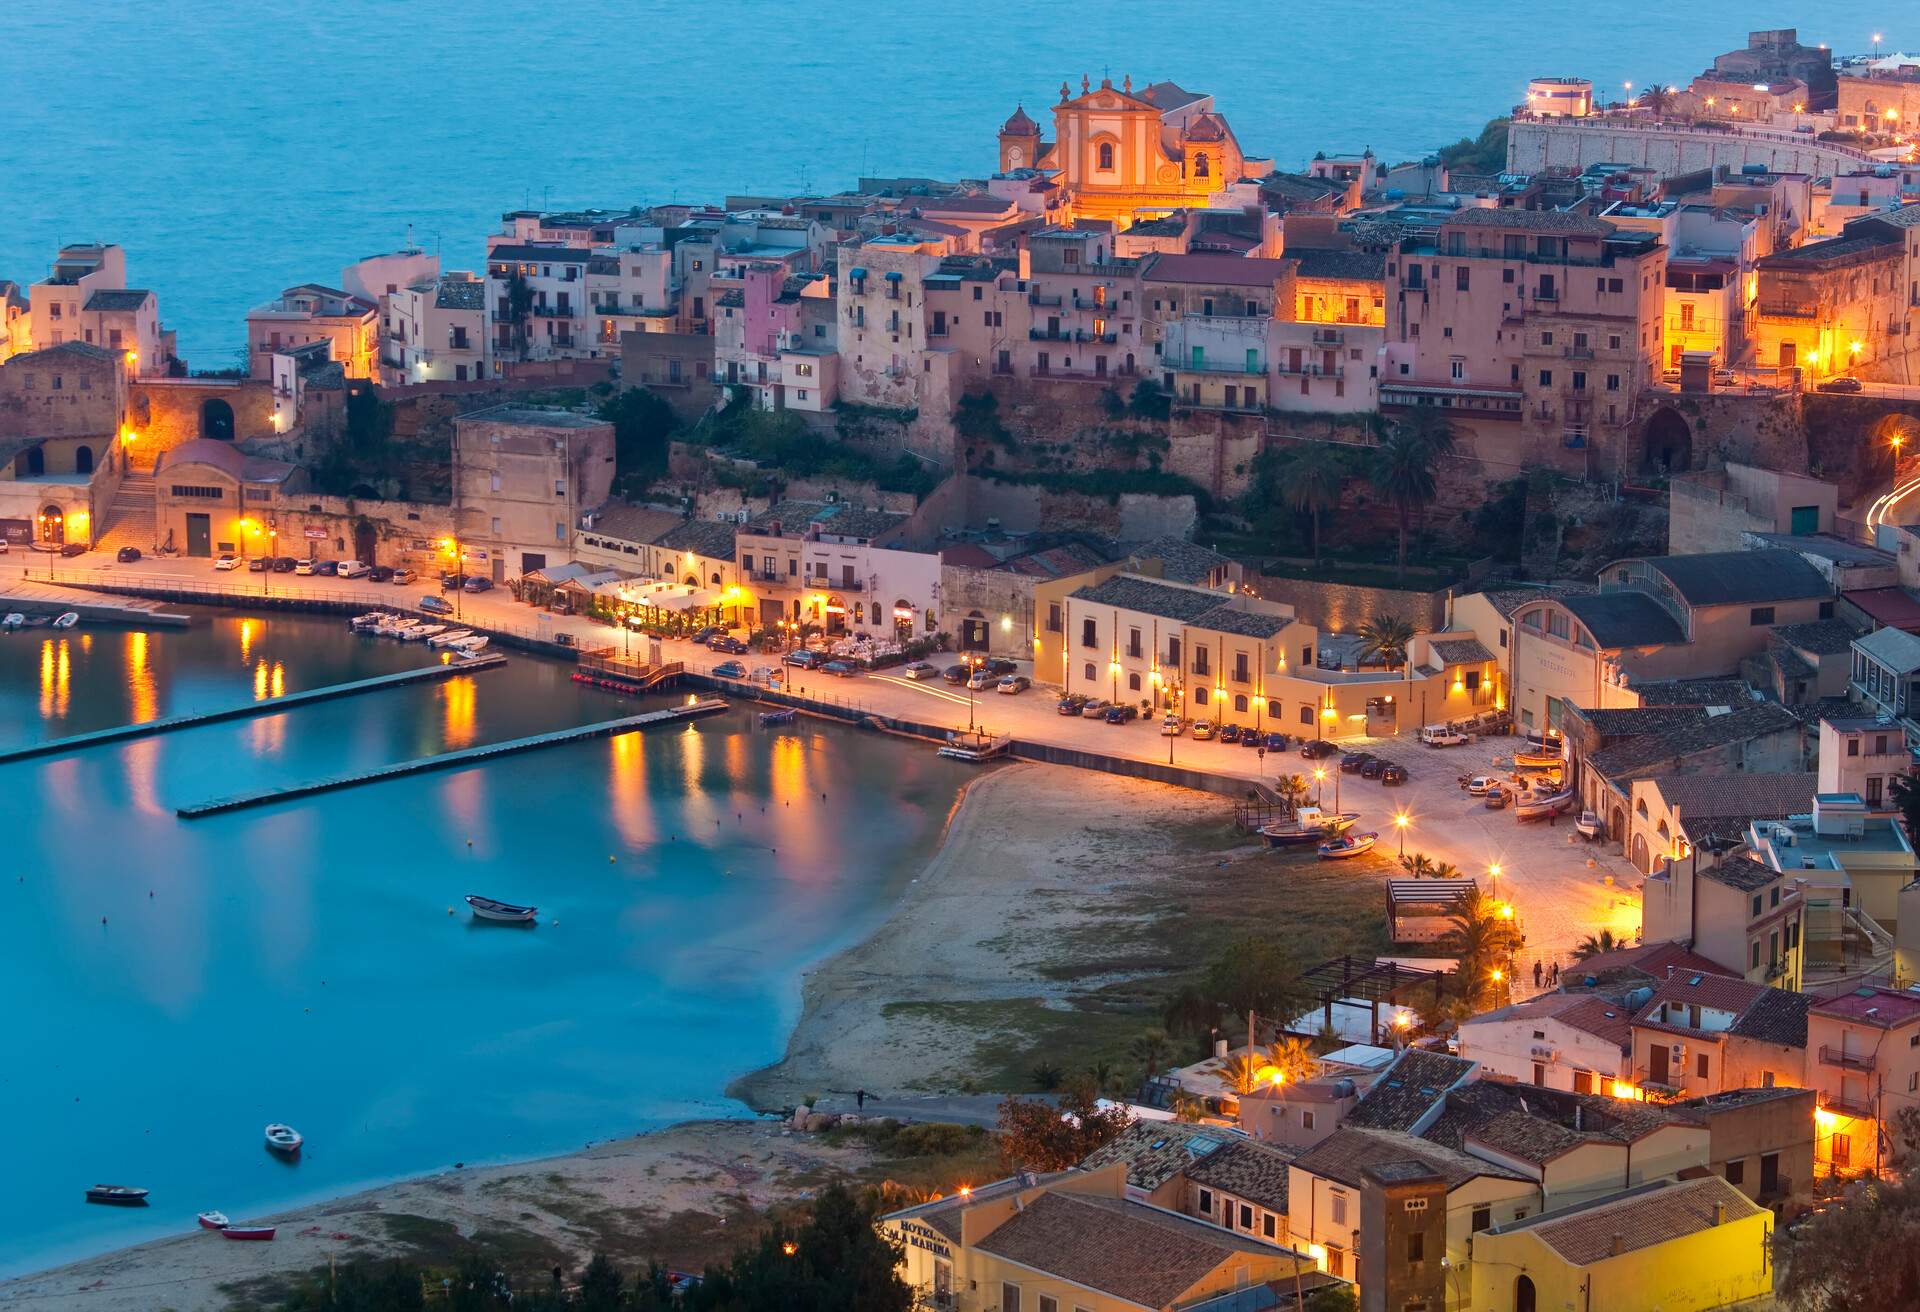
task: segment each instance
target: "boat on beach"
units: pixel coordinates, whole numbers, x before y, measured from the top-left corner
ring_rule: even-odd
[[[528,924],[536,922],[538,907],[507,903],[469,893],[464,899],[476,918],[492,922]]]
[[[143,1187],[99,1184],[88,1188],[85,1193],[86,1201],[90,1203],[121,1206],[146,1206],[150,1190]]]
[[[267,1148],[274,1152],[289,1156],[299,1153],[304,1143],[303,1136],[291,1127],[281,1123],[274,1123],[266,1126],[264,1132],[264,1140]]]
[[[1562,767],[1566,762],[1558,752],[1528,750],[1515,753],[1513,759],[1516,769],[1548,769]]]
[[[1378,837],[1377,831],[1356,834],[1350,833],[1318,845],[1318,854],[1321,859],[1339,859],[1361,855],[1373,849]]]
[[[196,1220],[200,1227],[207,1230],[218,1231],[226,1229],[229,1224],[229,1220],[225,1214],[216,1210],[210,1210],[198,1214]]]
[[[1358,821],[1358,812],[1327,813],[1314,806],[1299,807],[1292,819],[1263,826],[1259,831],[1267,846],[1273,848],[1314,845],[1345,833]]]
[[[1574,798],[1573,790],[1569,788],[1557,792],[1547,793],[1530,792],[1518,796],[1515,801],[1516,818],[1520,820],[1532,820],[1561,814],[1572,805]]]
[[[228,1225],[219,1231],[225,1239],[240,1241],[270,1241],[274,1239],[277,1227],[267,1226],[238,1226]]]

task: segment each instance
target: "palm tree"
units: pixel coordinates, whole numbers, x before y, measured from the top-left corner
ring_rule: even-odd
[[[1205,1114],[1205,1106],[1199,1098],[1183,1089],[1174,1093],[1169,1102],[1169,1109],[1174,1113],[1175,1119],[1181,1122],[1192,1123],[1199,1122]]]
[[[1320,525],[1322,512],[1337,507],[1346,479],[1346,472],[1336,452],[1324,444],[1314,443],[1297,449],[1281,471],[1284,482],[1282,493],[1286,504],[1295,511],[1310,514],[1312,558],[1316,566],[1320,563],[1321,553]]]
[[[1459,969],[1469,991],[1475,994],[1485,985],[1493,969],[1505,966],[1519,946],[1519,936],[1505,907],[1472,887],[1459,897],[1448,916],[1455,924],[1448,936],[1449,947],[1459,961]]]
[[[1249,1052],[1234,1054],[1223,1063],[1220,1069],[1221,1079],[1241,1095],[1252,1091],[1265,1064],[1264,1059],[1251,1049]]]
[[[1435,862],[1423,853],[1417,853],[1412,856],[1400,858],[1400,862],[1404,869],[1415,878],[1434,875],[1436,867]]]
[[[1289,809],[1296,810],[1312,788],[1305,776],[1296,773],[1278,778],[1273,785],[1274,789],[1281,797]]]
[[[1089,1066],[1083,1074],[1085,1080],[1091,1083],[1096,1091],[1104,1093],[1114,1088],[1117,1072],[1110,1061],[1098,1060]]]
[[[1404,580],[1408,543],[1413,513],[1433,500],[1437,489],[1435,474],[1436,450],[1423,438],[1407,430],[1400,429],[1390,433],[1375,450],[1371,473],[1373,485],[1383,498],[1395,508],[1398,522],[1398,576]]]
[[[1639,98],[1641,104],[1654,118],[1663,118],[1672,107],[1674,102],[1674,96],[1662,83],[1656,80],[1648,83]]]
[[[1573,948],[1573,955],[1578,960],[1585,960],[1614,951],[1622,945],[1615,937],[1610,929],[1603,928],[1596,934],[1585,937]]]
[[[1129,1046],[1129,1054],[1144,1067],[1144,1078],[1151,1080],[1158,1072],[1160,1066],[1171,1053],[1171,1044],[1166,1031],[1152,1027],[1136,1037]]]
[[[1377,614],[1358,627],[1357,635],[1362,641],[1360,656],[1362,661],[1377,660],[1391,669],[1403,665],[1407,658],[1407,648],[1416,632],[1412,623],[1396,616]]]
[[[1182,987],[1169,997],[1163,1008],[1162,1018],[1165,1029],[1173,1034],[1204,1034],[1218,1022],[1221,1009],[1219,1004],[1207,998],[1201,990],[1190,984]]]
[[[1453,455],[1457,449],[1458,434],[1451,419],[1444,411],[1431,407],[1423,407],[1414,410],[1395,425],[1398,431],[1411,435],[1431,449],[1435,456]]]
[[[1458,867],[1448,862],[1441,861],[1433,864],[1429,873],[1436,879],[1457,879],[1461,877],[1461,873]]]
[[[1265,1060],[1289,1083],[1299,1083],[1311,1079],[1318,1070],[1318,1061],[1308,1044],[1303,1040],[1292,1037],[1282,1037],[1268,1047]]]

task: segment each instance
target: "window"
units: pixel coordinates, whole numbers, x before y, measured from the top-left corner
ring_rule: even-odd
[[[1128,674],[1128,687],[1130,691],[1141,692],[1142,686],[1141,675],[1137,672]]]
[[[1421,1263],[1424,1259],[1424,1232],[1414,1231],[1406,1235],[1406,1259],[1408,1263]]]
[[[1095,664],[1087,663],[1084,667],[1084,676],[1087,680],[1092,681],[1097,677]]]
[[[1261,1235],[1270,1240],[1277,1238],[1277,1232],[1276,1217],[1271,1213],[1263,1213],[1261,1217]]]
[[[1577,1070],[1573,1072],[1572,1085],[1574,1093],[1591,1094],[1595,1092],[1593,1072]]]
[[[1199,646],[1194,649],[1194,674],[1201,676],[1206,676],[1210,674],[1209,649],[1203,646]]]
[[[1769,625],[1773,624],[1775,619],[1775,607],[1753,607],[1750,613],[1750,624],[1754,626]]]
[[[1543,369],[1539,373],[1539,384],[1543,387],[1551,387],[1553,380],[1553,376],[1552,371]]]
[[[1003,1283],[1002,1288],[1001,1312],[1020,1312],[1020,1290],[1017,1285],[1009,1283]]]
[[[1062,616],[1060,603],[1049,603],[1046,627],[1048,632],[1059,633],[1062,629]]]
[[[1312,1110],[1306,1109],[1302,1109],[1301,1114],[1301,1123],[1302,1129],[1310,1131],[1315,1128],[1315,1114]]]
[[[1238,1207],[1238,1223],[1241,1229],[1252,1231],[1254,1224],[1254,1212],[1252,1206],[1242,1202]]]
[[[1234,697],[1234,709],[1239,712],[1245,712],[1249,710],[1249,698],[1244,694],[1236,694]]]
[[[1248,654],[1243,651],[1237,651],[1234,655],[1234,670],[1233,677],[1236,682],[1248,683],[1250,676],[1249,671]]]
[[[1058,1303],[1056,1298],[1048,1295],[1040,1295],[1037,1300],[1039,1312],[1058,1312]]]
[[[1212,1190],[1205,1188],[1199,1188],[1197,1208],[1201,1215],[1211,1218],[1214,1214],[1214,1196]]]
[[[1098,149],[1098,167],[1103,170],[1110,170],[1114,168],[1114,149],[1112,143],[1101,143]]]
[[[1492,1228],[1491,1206],[1478,1206],[1473,1209],[1471,1219],[1471,1229],[1474,1234]]]
[[[1195,688],[1194,695],[1196,704],[1205,706],[1208,702],[1208,690],[1203,686]]]
[[[1696,1076],[1703,1080],[1708,1079],[1709,1067],[1709,1058],[1707,1053],[1699,1053],[1696,1057]]]
[[[1343,1193],[1335,1192],[1331,1196],[1331,1224],[1338,1226],[1344,1226],[1347,1222],[1347,1198]]]
[[[1303,705],[1300,709],[1300,722],[1304,725],[1313,725],[1313,712],[1310,706]]]
[[[1081,643],[1082,647],[1093,648],[1097,647],[1096,626],[1096,620],[1090,619],[1083,619]]]
[[[1456,267],[1456,290],[1464,292],[1470,289],[1470,268],[1464,264]]]

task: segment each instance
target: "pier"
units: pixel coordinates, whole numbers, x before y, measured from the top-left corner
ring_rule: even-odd
[[[476,659],[440,664],[302,691],[213,711],[189,713],[80,734],[0,751],[0,765],[205,725],[277,713],[314,703],[500,667],[508,663],[504,656],[492,655]]]
[[[220,798],[175,809],[182,819],[194,819],[437,770],[448,769],[542,748],[701,718],[731,709],[725,701],[711,700],[676,706],[627,717],[409,760],[386,766],[278,788]]]

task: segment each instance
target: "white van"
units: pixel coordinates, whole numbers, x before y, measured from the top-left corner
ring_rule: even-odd
[[[1430,747],[1444,747],[1464,745],[1471,741],[1467,735],[1455,731],[1451,726],[1444,724],[1424,725],[1421,731],[1421,742]]]

